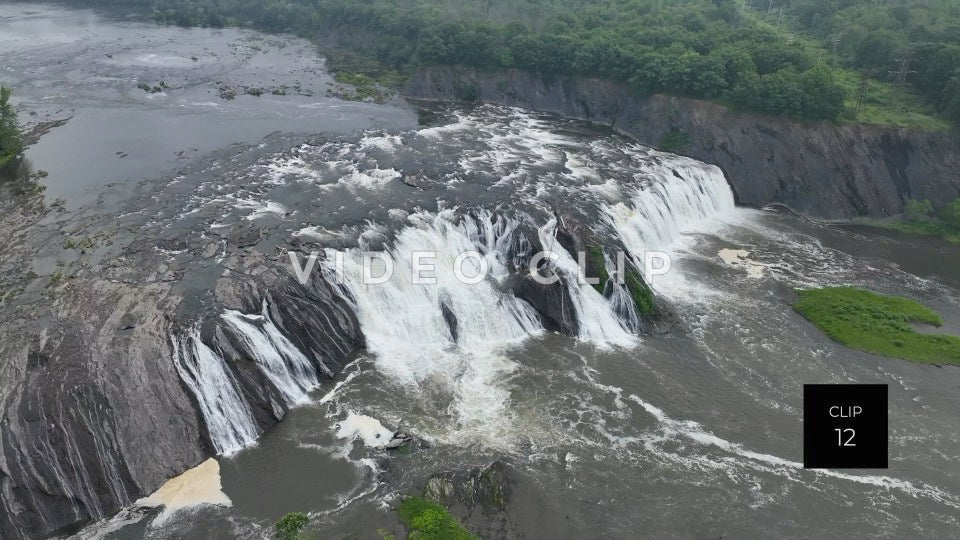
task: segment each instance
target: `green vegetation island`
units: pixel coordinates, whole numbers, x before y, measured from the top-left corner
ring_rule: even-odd
[[[485,0],[474,2],[448,0],[154,0],[153,5],[158,21],[187,26],[249,26],[271,31],[291,33],[321,42],[334,42],[404,72],[424,65],[460,65],[488,69],[515,68],[547,75],[597,77],[625,83],[640,96],[661,93],[712,100],[735,107],[804,120],[825,120],[941,130],[960,123],[960,0],[934,0],[910,4],[864,0],[829,2],[813,0],[688,0],[672,2],[649,0],[556,0]]]
[[[944,323],[938,314],[916,301],[900,297],[880,295],[866,290],[850,287],[829,287],[797,291],[801,298],[793,307],[832,339],[848,347],[877,355],[914,361],[923,363],[960,365],[960,337],[950,335],[922,333],[915,330],[913,324],[926,324],[939,328]]]

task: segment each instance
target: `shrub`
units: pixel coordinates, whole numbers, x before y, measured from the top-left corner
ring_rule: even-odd
[[[665,134],[661,140],[659,145],[660,149],[669,152],[679,152],[690,146],[692,142],[691,138],[685,133],[676,130],[672,130]]]
[[[476,536],[472,534],[454,517],[442,506],[421,497],[407,497],[400,504],[398,511],[401,520],[413,531],[409,537],[425,540],[479,540]]]
[[[274,526],[275,531],[274,536],[279,540],[296,540],[302,531],[309,522],[309,518],[306,513],[298,512],[294,512],[285,514]]]
[[[957,198],[940,210],[940,217],[946,224],[956,228],[960,228],[960,198]]]
[[[908,218],[912,220],[918,220],[932,215],[933,211],[933,207],[932,202],[928,199],[917,200],[913,199],[909,199],[906,203],[905,208],[905,213]]]

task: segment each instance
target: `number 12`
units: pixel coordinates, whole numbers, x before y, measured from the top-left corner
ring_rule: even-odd
[[[851,428],[841,429],[837,428],[833,431],[837,432],[838,440],[838,446],[856,446],[856,443],[852,442],[855,436],[855,430]],[[849,436],[844,443],[843,436],[849,431]]]

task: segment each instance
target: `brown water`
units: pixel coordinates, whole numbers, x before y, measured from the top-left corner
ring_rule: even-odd
[[[545,519],[570,522],[570,537],[661,538],[951,537],[960,527],[960,415],[960,369],[879,358],[834,344],[790,308],[796,287],[849,284],[918,299],[942,314],[948,329],[960,328],[960,250],[944,243],[861,227],[822,225],[772,213],[740,209],[688,228],[673,246],[674,270],[652,285],[677,311],[682,324],[670,334],[644,336],[636,345],[613,345],[542,333],[474,358],[476,371],[494,356],[511,365],[462,388],[491,392],[489,412],[464,421],[462,397],[449,386],[469,379],[436,367],[440,356],[422,356],[429,377],[414,383],[397,376],[389,350],[360,356],[339,378],[343,386],[318,389],[311,403],[296,409],[252,447],[220,460],[223,490],[233,506],[189,508],[160,525],[153,511],[127,511],[80,534],[113,538],[261,538],[286,511],[307,511],[321,537],[377,537],[377,528],[403,531],[389,507],[432,473],[506,460],[542,496]],[[20,108],[38,111],[38,120],[71,117],[27,151],[33,167],[49,171],[47,198],[63,197],[76,213],[145,210],[158,231],[212,227],[253,221],[267,231],[262,250],[309,228],[330,245],[349,243],[381,230],[375,241],[388,244],[405,222],[390,216],[470,204],[531,209],[575,200],[584,220],[598,215],[601,199],[572,199],[587,173],[571,157],[604,161],[602,175],[626,182],[636,165],[618,151],[652,166],[661,158],[603,130],[517,110],[431,106],[431,117],[455,128],[424,133],[414,104],[361,104],[324,97],[331,78],[307,42],[246,31],[162,28],[131,14],[119,16],[49,4],[0,4],[0,81],[15,87]],[[890,385],[890,469],[883,471],[814,471],[802,469],[802,384],[849,382]],[[341,432],[361,414],[433,443],[408,454],[387,454]],[[222,86],[300,86],[304,95],[219,98]],[[418,170],[441,183],[415,190],[399,182],[378,182],[373,170]],[[728,265],[718,255],[723,248],[747,251],[742,265]],[[152,95],[136,88],[137,82],[162,82],[172,88]],[[565,141],[566,155],[550,146],[554,138]],[[185,288],[210,286],[199,276]]]

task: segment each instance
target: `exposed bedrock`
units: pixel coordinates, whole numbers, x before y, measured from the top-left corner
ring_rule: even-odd
[[[72,529],[92,519],[103,518],[156,489],[165,481],[215,453],[209,427],[194,392],[186,385],[174,359],[176,342],[194,329],[208,348],[223,358],[256,420],[255,435],[279,421],[290,405],[251,348],[268,346],[245,341],[219,316],[227,309],[250,315],[251,325],[265,324],[255,318],[265,316],[284,338],[313,363],[315,381],[333,377],[364,343],[355,316],[344,300],[320,279],[304,287],[289,278],[282,267],[255,277],[240,272],[218,280],[213,301],[199,321],[174,317],[185,301],[172,283],[128,284],[106,279],[73,280],[60,294],[54,314],[44,319],[39,337],[35,332],[37,321],[4,320],[5,336],[2,345],[4,381],[17,381],[0,387],[3,406],[0,445],[0,538],[37,537]]]
[[[590,537],[590,532],[580,529],[575,520],[571,520],[566,510],[559,508],[523,473],[513,466],[502,461],[496,461],[485,467],[439,473],[431,476],[422,488],[423,497],[444,506],[473,532],[484,538],[512,539],[517,538],[569,538]]]
[[[740,204],[758,206],[779,202],[808,217],[835,219],[865,216],[882,217],[902,212],[905,200],[929,198],[938,207],[960,196],[960,143],[955,135],[900,128],[822,123],[798,123],[787,119],[736,111],[705,101],[659,95],[638,99],[623,85],[601,80],[546,77],[515,70],[488,72],[458,67],[425,67],[412,78],[405,92],[410,97],[453,101],[467,94],[488,102],[534,109],[608,125],[645,143],[657,147],[668,133],[677,132],[689,139],[689,145],[676,151],[723,168]]]

